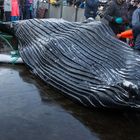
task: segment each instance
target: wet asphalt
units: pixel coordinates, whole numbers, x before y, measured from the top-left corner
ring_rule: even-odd
[[[62,95],[55,89],[46,84],[35,76],[23,65],[6,65],[0,64],[0,140],[140,140],[140,113],[131,111],[132,112],[124,111],[111,111],[91,110],[71,101]]]

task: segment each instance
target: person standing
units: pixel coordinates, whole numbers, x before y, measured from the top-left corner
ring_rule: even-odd
[[[107,22],[108,20],[109,25],[112,29],[116,35],[124,31],[125,31],[126,27],[127,27],[129,22],[128,17],[128,5],[125,0],[113,0],[109,2],[108,6],[107,6],[103,16],[103,20],[104,18]]]
[[[133,13],[137,8],[136,4],[138,4],[134,1],[136,0],[131,0],[128,4],[128,16],[129,22],[129,26],[132,27],[132,17]]]
[[[33,0],[25,0],[25,19],[32,19],[33,17]]]
[[[37,12],[39,0],[33,0],[33,15],[35,19],[37,16]]]
[[[86,19],[90,18],[90,17],[95,19],[96,15],[97,17],[97,12],[99,4],[99,1],[97,0],[86,0],[85,3],[85,11],[84,16],[85,14]]]
[[[2,0],[0,0],[0,20],[3,20],[4,16],[4,12],[3,5],[4,1]]]
[[[11,17],[12,5],[11,0],[4,0],[4,9],[5,21],[8,21],[6,22],[11,21]]]
[[[12,6],[11,15],[11,21],[15,21],[19,20],[20,13],[19,10],[19,5],[18,0],[11,0],[12,4],[11,2]]]
[[[20,15],[19,19],[22,20],[24,15],[24,8],[25,0],[18,0],[19,7],[19,11]]]
[[[136,0],[135,2],[137,2],[137,9],[133,12],[132,19],[132,26],[134,38],[134,49],[136,49],[140,50],[140,0]]]

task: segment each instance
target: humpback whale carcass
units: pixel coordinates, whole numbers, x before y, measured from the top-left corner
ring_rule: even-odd
[[[126,44],[122,42],[115,38],[113,33],[110,28],[106,25],[99,21],[96,21],[88,23],[70,22],[60,19],[61,20],[49,19],[32,19],[19,22],[14,25],[15,34],[18,39],[19,43],[19,48],[20,54],[23,60],[32,70],[38,76],[47,83],[59,90],[65,95],[81,103],[86,106],[90,107],[105,108],[140,108],[140,56],[135,52]]]

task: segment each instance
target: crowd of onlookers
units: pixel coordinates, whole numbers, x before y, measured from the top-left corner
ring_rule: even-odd
[[[15,21],[21,19],[28,19],[36,17],[36,14],[37,4],[39,0],[0,0],[0,19],[6,21]]]
[[[116,35],[130,28],[133,29],[134,37],[135,42],[140,42],[140,0],[108,0],[108,2],[104,6],[104,10],[103,10],[101,15],[100,16],[102,20],[107,22],[112,29]],[[1,10],[1,19],[3,19],[6,21],[15,21],[21,19],[29,19],[37,17],[37,9],[39,2],[43,1],[45,2],[46,0],[0,0]],[[88,18],[93,17],[91,18],[96,18],[101,1],[97,0],[48,0],[46,1],[50,3],[53,5],[58,6],[62,4],[65,1],[68,6],[73,6],[77,8],[84,8],[85,10],[84,16],[85,16],[87,20]],[[40,11],[41,14],[44,11]],[[140,43],[138,43],[139,45],[139,49],[140,47]]]
[[[129,29],[132,29],[133,33],[133,45],[135,49],[140,49],[140,0],[132,0],[128,1],[124,0],[111,0],[107,5],[103,15],[103,19],[107,20],[109,25],[110,26],[116,35]],[[125,39],[123,39],[121,40],[125,41]]]
[[[65,2],[66,2],[67,6],[74,6],[76,8],[84,8],[85,10],[85,17],[87,18],[91,17],[95,18],[97,10],[98,10],[99,1],[97,0],[50,0],[44,1],[46,0],[0,0],[0,19],[1,19],[5,21],[14,21],[22,19],[29,19],[37,17],[37,9],[40,1],[48,2],[53,5],[56,6],[58,6]],[[40,13],[44,11],[40,11],[39,11]]]
[[[132,29],[134,38],[133,43],[135,46],[135,48],[140,49],[140,0],[108,0],[106,4],[106,5],[103,6],[102,14],[101,12],[100,16],[102,20],[107,22],[112,29],[116,35],[129,29]],[[70,6],[73,6],[86,9],[85,10],[84,15],[85,16],[87,20],[89,17],[96,18],[96,17],[99,12],[98,12],[101,2],[101,0],[67,0],[67,4]],[[121,38],[122,41],[126,41],[126,39]]]
[[[140,49],[140,0],[108,0],[106,4],[104,5],[102,13],[100,16],[101,20],[108,24],[112,28],[113,32],[117,35],[129,29],[132,29],[133,37],[133,41],[131,40],[135,49]],[[94,18],[95,19],[98,13],[99,8],[101,3],[101,1],[97,0],[77,0],[73,3],[76,7],[85,8],[85,12],[84,14],[86,18],[86,19],[90,17]],[[124,38],[119,38],[123,41],[126,42],[126,39]]]

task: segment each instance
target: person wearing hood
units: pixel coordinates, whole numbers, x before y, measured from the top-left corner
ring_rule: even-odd
[[[23,20],[24,12],[24,8],[25,0],[18,0],[19,8],[20,15],[19,19],[22,20]]]
[[[126,26],[127,27],[129,22],[128,17],[128,5],[125,0],[112,0],[108,5],[105,11],[103,18],[107,21],[109,25],[112,29],[116,35],[126,30]]]

